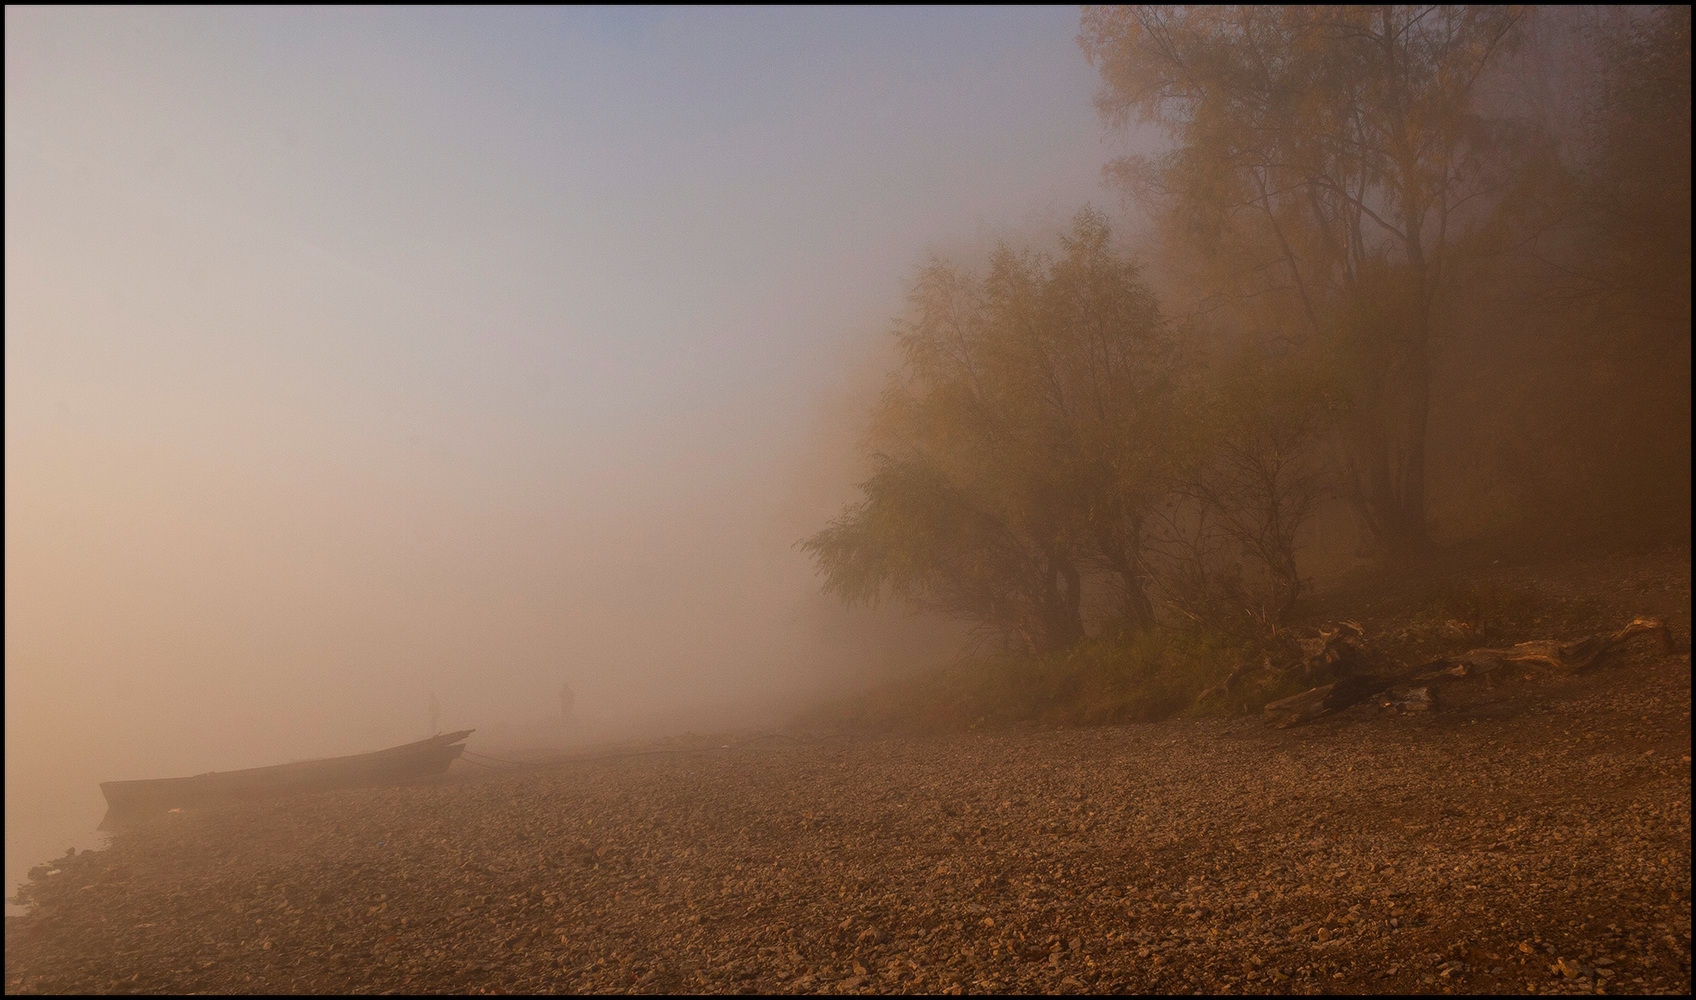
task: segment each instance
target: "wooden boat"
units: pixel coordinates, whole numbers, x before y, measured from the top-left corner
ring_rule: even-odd
[[[190,777],[102,782],[100,786],[109,806],[101,830],[137,817],[235,799],[265,798],[300,792],[397,784],[441,773],[465,750],[464,741],[474,729],[446,734],[376,752],[225,772],[211,772]]]

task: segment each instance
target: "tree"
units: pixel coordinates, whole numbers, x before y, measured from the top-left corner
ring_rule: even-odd
[[[1197,386],[1187,453],[1172,481],[1170,511],[1163,520],[1162,541],[1169,555],[1168,594],[1181,613],[1216,628],[1244,622],[1262,639],[1279,632],[1306,587],[1296,559],[1301,534],[1330,490],[1330,474],[1317,446],[1333,424],[1339,405],[1328,376],[1284,357],[1267,357],[1249,348]],[[1244,580],[1244,562],[1255,579]]]
[[[1109,169],[1131,194],[1154,210],[1167,235],[1196,254],[1215,293],[1263,321],[1269,315],[1306,350],[1342,359],[1352,372],[1356,432],[1350,444],[1349,481],[1358,512],[1382,551],[1405,558],[1428,546],[1425,489],[1433,343],[1441,331],[1465,236],[1487,222],[1512,181],[1513,152],[1525,142],[1509,122],[1480,114],[1474,89],[1513,42],[1521,11],[1506,7],[1132,7],[1088,8],[1079,42],[1104,79],[1097,106],[1110,128],[1124,128],[1135,118],[1164,128],[1172,149],[1157,158],[1126,158]]]
[[[860,486],[864,498],[803,544],[826,577],[826,590],[851,603],[876,603],[886,594],[926,610],[971,623],[980,634],[1018,639],[1028,652],[1037,653],[1069,645],[1082,637],[1080,573],[1073,553],[1015,522],[1009,504],[995,503],[987,510],[978,501],[995,500],[948,482],[936,469],[916,460],[899,461],[880,454],[874,475]]]
[[[1657,330],[1680,330],[1688,343],[1691,317],[1691,9],[1687,6],[1657,8],[1645,16],[1621,18],[1608,25],[1601,40],[1603,62],[1599,98],[1590,117],[1590,141],[1597,154],[1586,178],[1586,190],[1597,221],[1591,269],[1606,313],[1650,322]]]
[[[1538,13],[1541,60],[1524,67],[1531,92],[1562,91],[1552,133],[1562,136],[1559,167],[1523,185],[1503,223],[1514,231],[1469,298],[1477,350],[1468,361],[1473,368],[1505,366],[1512,378],[1497,378],[1473,398],[1457,397],[1496,453],[1492,477],[1513,491],[1518,519],[1536,536],[1663,538],[1688,532],[1690,504],[1690,106],[1690,8],[1634,8],[1561,8]]]
[[[1041,377],[1029,387],[1047,405],[1043,420],[1050,429],[1049,455],[1072,454],[1069,489],[1084,527],[1086,563],[1109,584],[1121,621],[1135,628],[1151,623],[1154,613],[1147,589],[1153,572],[1146,559],[1148,518],[1168,480],[1182,417],[1175,408],[1174,357],[1165,321],[1135,262],[1113,246],[1106,218],[1088,211],[1079,214],[1070,235],[1061,238],[1062,255],[1049,266],[1040,293],[1040,322],[1027,322],[1027,329],[1044,331],[1041,336],[1013,339],[1022,348],[1005,357],[1009,370]]]
[[[828,590],[851,602],[874,602],[887,596],[973,623],[981,631],[1020,641],[1030,653],[1065,647],[1084,637],[1085,578],[1111,582],[1122,615],[1140,624],[1150,617],[1142,526],[1156,491],[1166,350],[1163,321],[1132,260],[1114,248],[1105,218],[1087,211],[1079,215],[1056,257],[999,247],[982,282],[940,261],[923,270],[912,292],[912,318],[896,327],[903,365],[893,374],[867,439],[874,474],[861,485],[862,499],[800,545],[817,560]]]
[[[1691,494],[1691,8],[1679,6],[1616,14],[1603,22],[1600,43],[1602,70],[1587,139],[1595,155],[1580,175],[1584,221],[1565,272],[1552,280],[1570,285],[1579,274],[1587,278],[1584,317],[1590,334],[1583,342],[1588,380],[1575,427],[1594,458],[1588,492],[1606,522],[1632,524],[1656,533],[1689,531]]]

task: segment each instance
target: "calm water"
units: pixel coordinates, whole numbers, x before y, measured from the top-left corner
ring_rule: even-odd
[[[28,871],[37,865],[63,856],[70,847],[79,851],[102,849],[110,843],[110,836],[94,829],[104,811],[104,803],[97,794],[92,819],[64,819],[58,829],[38,815],[32,822],[25,818],[15,823],[10,807],[6,819],[5,860],[5,915],[10,916],[26,912],[26,908],[18,906],[11,901],[21,884],[28,881]]]

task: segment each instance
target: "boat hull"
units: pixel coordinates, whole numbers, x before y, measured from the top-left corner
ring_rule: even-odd
[[[101,829],[136,818],[225,801],[265,798],[313,791],[398,784],[442,773],[465,749],[463,741],[472,731],[466,730],[372,753],[225,772],[213,772],[190,777],[104,782],[100,786],[109,807]]]

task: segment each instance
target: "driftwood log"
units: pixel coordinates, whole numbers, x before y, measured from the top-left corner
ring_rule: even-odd
[[[1335,713],[1378,695],[1384,707],[1407,711],[1430,711],[1435,705],[1434,686],[1471,677],[1485,676],[1507,667],[1531,667],[1573,674],[1594,667],[1605,655],[1635,635],[1648,634],[1658,637],[1662,650],[1671,652],[1671,632],[1658,619],[1636,618],[1620,630],[1570,641],[1540,640],[1521,643],[1505,649],[1478,648],[1452,658],[1439,659],[1385,678],[1356,673],[1264,706],[1265,723],[1281,728],[1304,724]],[[1323,632],[1312,650],[1334,669],[1349,664],[1358,654],[1358,646],[1340,632]],[[1316,668],[1311,657],[1305,667],[1311,672]]]
[[[1307,723],[1345,709],[1366,699],[1383,689],[1383,685],[1366,676],[1356,675],[1267,704],[1264,711],[1267,723],[1282,728]]]
[[[1528,667],[1575,673],[1591,668],[1606,654],[1632,637],[1641,634],[1656,635],[1663,651],[1670,652],[1672,648],[1671,632],[1658,620],[1637,618],[1618,631],[1571,641],[1541,640],[1520,643],[1505,649],[1482,648],[1473,650],[1451,660],[1434,661],[1424,667],[1439,672],[1467,668],[1454,676],[1466,676],[1471,673],[1487,673],[1508,666]]]

